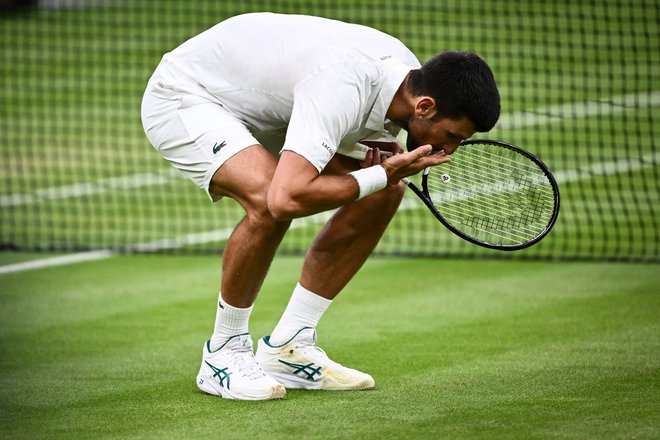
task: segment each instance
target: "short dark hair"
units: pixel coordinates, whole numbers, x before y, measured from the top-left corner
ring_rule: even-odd
[[[488,131],[493,128],[500,115],[500,97],[493,74],[490,68],[480,57],[473,53],[462,51],[448,51],[440,54],[425,63],[421,68],[412,71],[410,77],[408,85],[410,92],[415,96],[431,96],[436,100],[438,108],[438,117],[446,117],[457,119],[467,116],[475,125],[476,131],[483,132]]]

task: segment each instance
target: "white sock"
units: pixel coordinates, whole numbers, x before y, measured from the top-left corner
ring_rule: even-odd
[[[270,336],[269,343],[274,346],[283,345],[293,338],[296,333],[303,327],[316,327],[320,319],[332,302],[333,301],[322,297],[304,288],[298,283],[295,288],[287,307],[280,320]]]
[[[215,325],[213,334],[210,341],[210,348],[212,352],[218,349],[231,337],[248,332],[248,322],[253,306],[246,308],[240,308],[234,307],[226,303],[222,298],[222,294],[220,292],[218,299]]]

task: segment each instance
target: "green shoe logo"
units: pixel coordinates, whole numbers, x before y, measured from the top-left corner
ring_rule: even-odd
[[[306,365],[287,362],[278,358],[279,362],[292,368],[293,369],[292,373],[311,381],[316,381],[320,378],[321,374],[321,367],[314,368],[312,363],[306,364]],[[315,378],[315,374],[319,376],[318,378]],[[302,373],[302,375],[298,373]]]
[[[226,146],[226,142],[224,141],[219,144],[217,143],[214,144],[213,149],[213,154],[217,154],[217,153],[222,147]]]
[[[227,373],[228,367],[220,369],[209,363],[206,360],[205,362],[214,372],[213,377],[218,378],[220,385],[230,390],[230,377],[231,373]],[[226,379],[226,384],[224,383]]]

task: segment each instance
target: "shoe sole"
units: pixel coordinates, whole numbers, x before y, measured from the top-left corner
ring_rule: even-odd
[[[198,374],[196,383],[198,387],[202,392],[227,399],[238,400],[280,400],[286,398],[286,388],[280,384],[275,385],[270,388],[270,392],[260,396],[251,395],[247,395],[240,393],[235,393],[223,387],[216,387],[213,383],[213,381],[209,378]]]
[[[281,384],[287,389],[300,389],[315,390],[338,391],[356,391],[374,389],[375,387],[375,383],[372,378],[366,379],[356,383],[348,385],[339,384],[326,377],[322,380],[315,382],[310,381],[293,375],[267,372],[268,375]]]

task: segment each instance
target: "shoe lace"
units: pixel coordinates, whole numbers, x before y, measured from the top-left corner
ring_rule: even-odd
[[[303,355],[310,360],[316,363],[325,367],[331,366],[338,367],[342,367],[341,365],[331,360],[323,349],[315,345],[307,344],[302,343],[295,346],[296,349],[300,350]]]
[[[240,373],[247,377],[251,379],[256,379],[260,377],[265,376],[265,374],[260,365],[259,365],[251,351],[238,351],[234,352],[234,357],[235,363]]]

